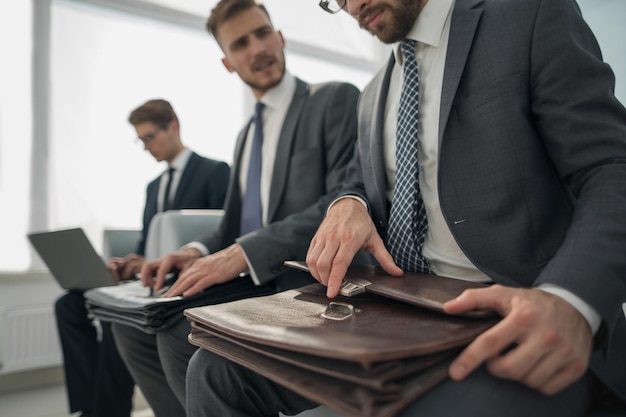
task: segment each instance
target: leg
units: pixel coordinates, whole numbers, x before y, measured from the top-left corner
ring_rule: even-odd
[[[79,411],[88,411],[92,409],[95,389],[95,377],[97,370],[98,356],[98,347],[97,332],[89,318],[82,292],[70,291],[61,296],[55,303],[56,320],[64,359],[64,369],[68,399],[71,413]]]
[[[207,417],[211,416],[248,417],[256,416],[261,417],[277,416],[279,412],[288,415],[295,415],[305,410],[317,407],[317,404],[288,390],[275,383],[226,359],[202,349],[198,349],[189,362],[187,377],[187,411],[189,417]]]
[[[185,380],[189,360],[197,348],[189,343],[187,339],[190,329],[190,324],[183,316],[174,326],[163,332],[157,333],[157,344],[161,363],[169,385],[181,403],[185,405]]]
[[[112,328],[118,350],[133,378],[138,385],[155,414],[155,417],[185,417],[185,410],[169,386],[161,363],[157,346],[157,339],[155,335],[148,334],[132,327],[114,323]]]
[[[99,345],[99,356],[94,403],[92,414],[97,417],[130,417],[132,406],[132,399],[134,391],[134,382],[116,347],[114,337],[111,330],[111,324],[107,322],[101,322],[102,334],[102,339]]]
[[[591,378],[589,374],[559,394],[552,396],[545,396],[518,383],[495,378],[482,367],[470,375],[466,380],[459,382],[448,380],[435,387],[404,410],[396,417],[415,417],[419,416],[438,417],[476,416],[487,417],[561,417],[581,417],[585,415],[591,401]]]
[[[447,380],[430,391],[399,413],[396,417],[455,417],[459,416],[506,417],[584,417],[589,406],[591,394],[591,378],[589,374],[556,396],[545,396],[520,384],[495,378],[481,368],[464,381],[458,382]],[[187,378],[187,408],[189,417],[229,416],[234,417],[259,417],[276,416],[278,412],[288,415],[295,415],[307,409],[314,408],[316,404],[236,364],[200,348],[189,362]]]

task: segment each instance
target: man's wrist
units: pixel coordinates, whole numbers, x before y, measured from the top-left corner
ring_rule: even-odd
[[[346,195],[339,197],[331,202],[326,211],[326,215],[334,205],[339,202],[346,199],[351,199],[360,202],[367,211],[369,212],[369,210],[367,204],[364,199],[357,195]]]
[[[194,241],[187,244],[181,247],[179,250],[185,252],[188,250],[194,250],[198,253],[198,258],[209,255],[210,252],[206,246],[199,242]]]
[[[598,331],[602,322],[602,319],[598,312],[592,308],[592,307],[579,297],[561,287],[551,284],[542,284],[537,287],[539,289],[552,294],[561,298],[567,302],[579,312],[587,322],[589,325],[593,335],[595,335]]]

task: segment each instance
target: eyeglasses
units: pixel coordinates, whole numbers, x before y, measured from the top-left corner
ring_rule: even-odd
[[[138,137],[139,140],[145,144],[147,144],[153,141],[161,130],[165,130],[161,127],[157,127],[154,131],[141,137]]]
[[[346,0],[320,0],[319,5],[323,10],[329,13],[334,14],[338,12],[344,8],[346,4]]]

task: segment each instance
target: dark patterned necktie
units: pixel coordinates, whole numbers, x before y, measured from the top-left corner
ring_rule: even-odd
[[[173,167],[169,167],[168,170],[168,177],[165,189],[163,203],[163,212],[168,211],[171,205],[170,202],[171,187],[172,185],[175,168]]]
[[[245,192],[242,202],[241,212],[240,235],[244,235],[262,227],[262,213],[260,185],[261,181],[262,154],[263,136],[263,123],[262,119],[263,103],[257,102],[255,107],[254,126],[254,131],[249,161]]]
[[[404,59],[403,68],[403,81],[398,116],[396,139],[396,177],[392,204],[390,214],[388,240],[389,250],[397,265],[405,271],[431,273],[427,260],[421,254],[428,225],[426,213],[419,186],[418,143],[418,122],[419,84],[417,64],[415,56],[415,41],[406,38],[401,44],[401,51]]]

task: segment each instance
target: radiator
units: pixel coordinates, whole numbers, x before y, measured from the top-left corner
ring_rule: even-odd
[[[0,343],[0,374],[4,374],[53,366],[62,365],[62,358],[54,314],[52,305],[43,304],[41,305],[15,306],[7,307],[0,318],[0,333],[2,337]]]

